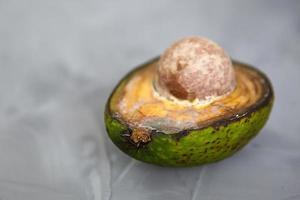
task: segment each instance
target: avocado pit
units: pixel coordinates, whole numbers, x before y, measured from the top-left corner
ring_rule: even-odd
[[[156,75],[154,83],[157,91],[162,95],[168,97],[192,101],[196,99],[200,100],[209,99],[224,95],[232,91],[236,85],[234,70],[230,59],[222,48],[212,41],[206,38],[193,36],[195,37],[188,37],[180,40],[167,49],[161,57],[158,63]]]

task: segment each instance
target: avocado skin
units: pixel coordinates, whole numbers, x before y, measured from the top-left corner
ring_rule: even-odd
[[[163,166],[182,167],[186,167],[210,163],[222,160],[232,155],[246,145],[262,128],[265,124],[271,111],[274,99],[271,85],[267,78],[263,75],[268,83],[269,87],[269,94],[256,106],[249,108],[249,110],[237,116],[222,120],[200,129],[192,130],[187,130],[172,134],[166,134],[155,131],[151,131],[151,141],[148,143],[138,147],[134,144],[125,135],[131,134],[132,129],[125,124],[111,113],[109,108],[110,98],[107,102],[105,114],[105,124],[109,136],[115,145],[125,153],[134,158],[141,161],[158,165]]]

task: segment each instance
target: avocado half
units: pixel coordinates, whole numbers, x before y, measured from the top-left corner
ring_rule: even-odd
[[[201,106],[180,104],[169,100],[156,97],[153,91],[152,76],[154,76],[158,58],[155,58],[133,70],[122,79],[113,91],[107,102],[105,113],[105,123],[108,134],[115,145],[125,153],[138,160],[163,166],[186,167],[219,161],[232,155],[246,145],[260,130],[265,124],[271,111],[274,99],[272,86],[268,78],[263,73],[251,66],[232,60],[237,79],[237,85],[235,90],[231,94]]]

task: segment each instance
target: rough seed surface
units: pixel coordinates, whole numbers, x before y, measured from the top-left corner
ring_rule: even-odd
[[[235,86],[235,73],[230,59],[222,48],[212,41],[205,38],[194,36],[196,37],[188,37],[178,41],[166,50],[161,57],[158,64],[158,68],[155,83],[156,90],[162,95],[167,97],[169,96],[173,96],[179,99],[192,100],[197,99],[202,100],[223,95],[233,90]]]

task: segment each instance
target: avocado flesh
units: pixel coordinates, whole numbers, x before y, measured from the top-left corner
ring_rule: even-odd
[[[273,104],[273,93],[271,85],[265,75],[253,68],[243,64],[234,61],[233,64],[237,72],[238,84],[236,90],[222,98],[199,107],[192,106],[193,110],[201,113],[200,118],[195,117],[195,111],[190,116],[188,111],[182,116],[177,113],[176,106],[172,107],[173,102],[165,104],[168,100],[160,100],[153,106],[148,106],[149,109],[143,110],[143,105],[147,105],[146,99],[153,98],[148,95],[153,92],[146,88],[141,88],[141,91],[130,88],[125,92],[129,84],[134,85],[131,80],[144,70],[148,70],[147,75],[151,76],[150,68],[154,68],[157,62],[157,58],[138,68],[125,77],[118,85],[109,99],[106,107],[105,116],[105,122],[108,134],[112,140],[122,151],[139,160],[146,162],[164,166],[191,166],[213,162],[223,159],[231,155],[243,147],[251,138],[255,136],[264,125],[267,120]],[[131,137],[135,133],[140,131],[148,133],[150,139],[145,141],[143,140],[138,142]],[[237,71],[244,71],[250,81],[243,82],[242,74]],[[144,101],[137,106],[133,106],[136,101],[136,96]],[[184,109],[191,106],[178,105],[178,108]],[[187,123],[175,123],[185,118]],[[139,87],[143,86],[140,81],[136,84]],[[131,101],[121,102],[124,98]],[[166,116],[171,119],[163,121]],[[132,91],[135,95],[132,99]],[[167,107],[167,113],[163,110]],[[138,115],[141,111],[143,111],[142,115]],[[143,76],[140,80],[145,80]],[[217,102],[218,107],[214,106]]]

